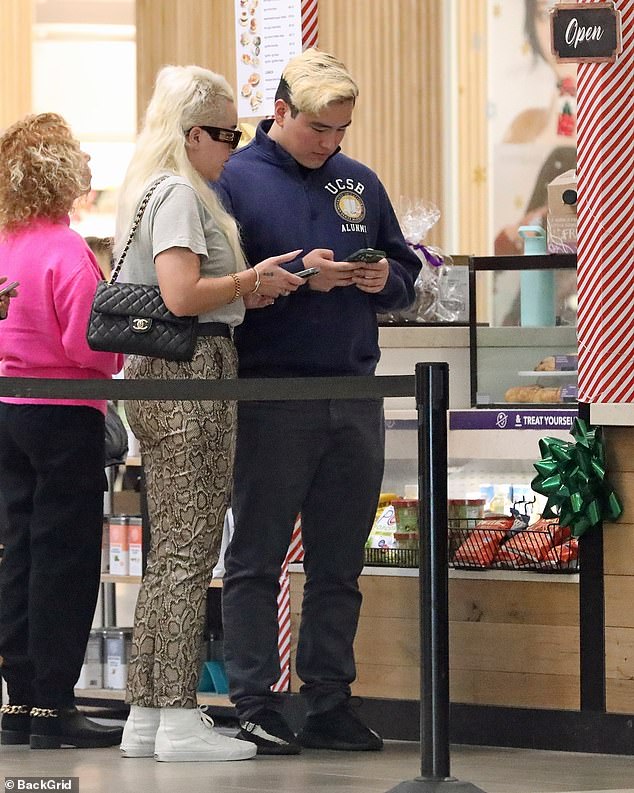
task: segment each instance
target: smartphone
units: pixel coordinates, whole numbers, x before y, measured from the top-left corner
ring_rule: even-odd
[[[351,262],[358,262],[375,263],[384,258],[387,254],[383,251],[370,248],[364,248],[358,250],[346,257],[346,261]]]
[[[296,273],[295,274],[302,278],[306,279],[319,273],[320,272],[319,268],[313,267],[302,270]]]
[[[8,284],[2,285],[0,288],[0,298],[13,290],[19,286],[19,281],[15,281]]]

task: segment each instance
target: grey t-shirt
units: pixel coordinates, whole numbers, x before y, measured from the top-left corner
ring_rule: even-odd
[[[236,261],[229,243],[192,186],[184,177],[170,176],[156,188],[150,199],[126,256],[117,280],[121,282],[153,284],[158,284],[154,258],[160,253],[173,247],[187,248],[200,256],[201,277],[217,277],[236,272]],[[235,326],[243,321],[245,309],[243,299],[238,299],[233,303],[219,307],[199,315],[199,322],[220,322]]]

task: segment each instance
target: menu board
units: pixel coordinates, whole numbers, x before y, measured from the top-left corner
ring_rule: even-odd
[[[282,71],[287,62],[302,51],[301,18],[301,0],[235,0],[236,58],[238,113],[239,118],[259,117],[273,114],[274,98]]]

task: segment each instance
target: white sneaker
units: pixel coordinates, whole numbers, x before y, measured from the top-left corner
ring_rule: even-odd
[[[257,751],[255,744],[223,735],[213,729],[213,720],[200,709],[168,708],[161,708],[159,727],[156,734],[154,753],[155,759],[162,762],[185,761],[227,761],[248,759],[255,756]]]
[[[152,757],[154,753],[155,740],[160,720],[160,709],[131,705],[129,715],[124,728],[120,750],[123,757],[133,758],[146,757]]]

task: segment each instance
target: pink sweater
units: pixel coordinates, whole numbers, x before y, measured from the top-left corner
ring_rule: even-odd
[[[7,276],[8,281],[19,280],[18,296],[11,300],[7,318],[0,323],[0,375],[6,377],[84,379],[108,378],[122,369],[123,355],[91,351],[86,341],[86,330],[95,289],[102,276],[95,258],[82,237],[69,228],[69,217],[56,221],[39,219],[20,231],[0,236],[0,275]],[[12,403],[86,405],[106,412],[106,400],[0,397],[0,401]]]

